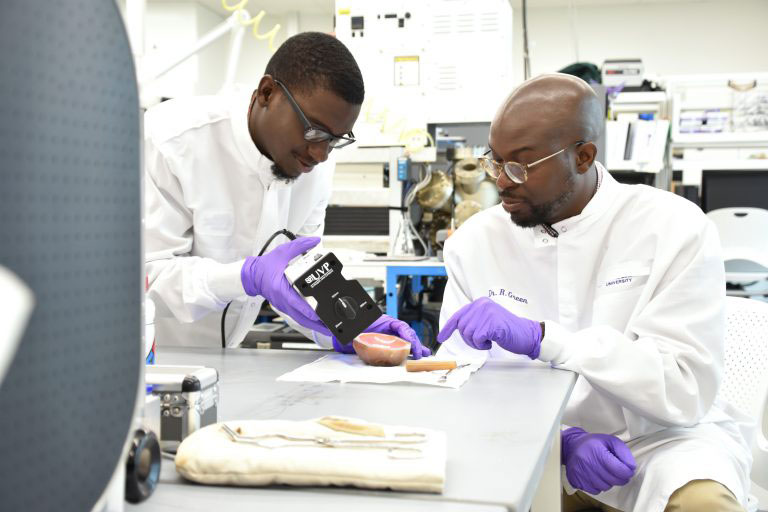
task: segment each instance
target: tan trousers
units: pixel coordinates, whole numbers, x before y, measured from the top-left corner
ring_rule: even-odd
[[[677,490],[671,495],[664,512],[744,512],[743,508],[731,492],[723,485],[712,480],[693,480]],[[601,503],[587,494],[577,491],[573,496],[563,492],[562,508],[563,512],[591,511],[595,510],[605,512],[622,512],[619,510]]]

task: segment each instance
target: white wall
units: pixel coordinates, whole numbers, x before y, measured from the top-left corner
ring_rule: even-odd
[[[139,71],[142,76],[153,74],[163,68],[177,55],[194,42],[197,36],[197,6],[192,3],[179,1],[148,4],[145,19],[144,55]],[[193,56],[162,76],[143,86],[142,94],[151,97],[159,97],[173,95],[194,94],[196,84],[198,80],[199,56]]]
[[[571,11],[568,6],[528,8],[529,49],[532,75],[556,71],[578,60],[591,62],[600,67],[605,59],[638,57],[642,59],[647,75],[719,73],[768,71],[768,0],[718,0],[693,2],[684,0],[667,2],[602,5],[576,5],[573,9],[575,20],[575,38],[572,30]],[[514,64],[516,83],[523,80],[522,34],[521,11],[518,7],[515,11]],[[536,4],[537,0],[528,0],[529,6]]]
[[[541,8],[542,0],[528,0],[528,25],[532,75],[555,71],[578,60],[592,62],[599,66],[608,58],[641,57],[648,75],[748,72],[768,72],[768,0],[727,0],[640,2],[601,0],[602,6],[583,0],[574,1],[575,7],[571,11],[567,1],[546,0]],[[190,0],[169,1],[148,1],[147,29],[147,51],[152,52],[152,44],[172,51],[188,44],[224,19],[225,15]],[[162,80],[164,95],[173,89],[186,94],[211,94],[218,91],[225,71],[228,41],[225,36],[186,65]],[[304,10],[265,15],[259,28],[260,33],[266,32],[279,22],[282,27],[275,41],[277,46],[296,32],[311,30],[329,32],[333,31],[333,11]],[[255,88],[271,54],[265,41],[257,41],[248,31],[245,36],[236,78],[238,84]],[[522,81],[522,18],[518,0],[514,0],[513,73],[515,83]],[[252,15],[258,14],[258,4],[249,9]],[[286,7],[294,0],[285,0]]]
[[[229,36],[223,36],[199,53],[199,61],[198,80],[195,87],[195,94],[213,94],[221,88],[226,70],[226,57],[229,47]],[[224,18],[219,14],[204,7],[197,7],[197,28],[198,36],[206,33],[223,22]]]
[[[285,39],[300,32],[309,31],[332,32],[333,28],[333,13],[294,12],[280,15],[266,15],[260,25],[259,33],[264,33],[271,29],[276,23],[280,23],[281,28],[275,39],[275,47],[279,46]],[[247,87],[256,87],[260,78],[263,76],[266,65],[272,53],[269,49],[266,41],[259,41],[248,31],[245,36],[238,70],[236,76],[236,81],[240,84]],[[255,15],[259,12],[252,10],[250,14]]]
[[[148,2],[146,15],[145,62],[150,69],[169,61],[172,57],[190,46],[202,36],[225,20],[228,15],[199,3],[188,0]],[[221,89],[226,69],[230,36],[225,35],[146,88],[146,96],[155,98],[152,103],[164,96],[197,95],[215,94]],[[333,12],[292,12],[266,14],[258,25],[258,34],[265,34],[278,22],[281,26],[273,44],[277,47],[286,39],[299,32],[312,30],[326,32],[333,31]],[[252,27],[246,27],[235,79],[237,85],[247,88],[256,87],[272,54],[266,40],[257,40],[252,33]],[[258,5],[248,10],[253,17],[259,14]]]

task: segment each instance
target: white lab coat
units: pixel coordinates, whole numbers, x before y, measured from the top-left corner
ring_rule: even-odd
[[[246,296],[240,280],[240,268],[245,257],[258,254],[266,240],[276,231],[286,228],[297,234],[319,236],[323,233],[325,210],[330,196],[334,162],[330,159],[289,185],[274,178],[271,169],[272,162],[258,151],[249,134],[246,120],[250,94],[170,100],[151,109],[145,114],[145,251],[150,295],[157,307],[155,324],[158,345],[221,346],[220,324],[221,312],[229,301],[234,300],[226,316],[227,346],[238,346],[258,315],[263,298]],[[270,249],[288,240],[281,235],[271,244]]]
[[[743,504],[747,498],[751,457],[740,428],[749,429],[748,419],[727,404],[715,400],[723,370],[724,304],[724,268],[715,227],[692,202],[653,187],[621,185],[598,164],[603,184],[581,214],[553,225],[560,237],[549,236],[543,228],[525,229],[515,226],[500,204],[473,216],[445,243],[445,260],[448,277],[440,319],[441,326],[462,306],[481,297],[489,297],[518,316],[546,322],[539,360],[580,374],[566,409],[563,422],[592,432],[614,434],[629,444],[639,466],[630,484],[599,494],[598,499],[621,510],[645,512],[662,511],[673,491],[693,479],[713,479],[726,485]],[[440,347],[439,355],[460,357],[521,358],[495,345],[487,352],[473,350],[456,333]]]

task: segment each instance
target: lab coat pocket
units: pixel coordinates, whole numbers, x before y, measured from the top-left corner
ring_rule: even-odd
[[[194,212],[193,217],[194,243],[194,255],[212,258],[223,263],[228,263],[236,259],[233,237],[235,224],[234,213],[230,210],[203,210]]]
[[[632,313],[636,307],[644,285],[648,280],[651,268],[650,261],[631,261],[609,267],[599,274],[593,309],[593,325],[605,325],[613,327],[619,331],[624,332]]]
[[[651,268],[651,260],[635,260],[613,265],[600,272],[598,279],[596,295],[600,295],[606,293],[618,292],[636,288],[641,288],[648,280]]]

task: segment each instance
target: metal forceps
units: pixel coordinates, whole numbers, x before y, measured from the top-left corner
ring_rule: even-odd
[[[455,370],[469,366],[472,363],[466,363],[457,366],[447,371],[438,379],[438,383],[446,383],[447,381],[448,375]]]
[[[426,435],[422,433],[407,433],[395,434],[396,439],[391,438],[381,439],[333,439],[321,436],[303,437],[274,433],[252,436],[246,436],[234,430],[226,424],[222,424],[222,429],[230,438],[234,442],[252,444],[262,448],[271,449],[290,447],[308,447],[386,450],[389,458],[398,459],[417,459],[423,457],[423,450],[419,447],[407,445],[423,444],[426,440]],[[279,444],[269,443],[268,440],[281,440],[286,442]]]

